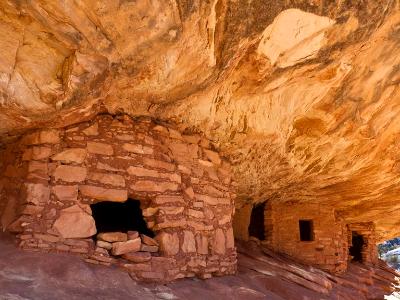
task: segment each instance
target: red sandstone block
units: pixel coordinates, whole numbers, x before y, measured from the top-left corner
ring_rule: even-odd
[[[32,203],[36,205],[44,204],[48,203],[50,196],[50,191],[49,187],[42,184],[37,184],[27,183],[26,185],[25,183],[26,191],[26,202],[28,203]]]
[[[177,191],[178,189],[178,185],[174,183],[168,182],[160,182],[148,181],[144,180],[142,181],[138,181],[131,185],[131,188],[136,191],[151,192],[164,192],[169,190],[170,191]]]
[[[70,148],[72,149],[67,149],[53,156],[52,159],[54,161],[61,161],[65,163],[76,163],[80,164],[85,160],[86,156],[86,149],[78,148]]]
[[[233,230],[234,229],[230,228],[226,231],[226,247],[227,249],[231,249],[234,248],[234,235]]]
[[[207,236],[201,234],[197,234],[196,237],[197,252],[200,254],[204,254],[204,255],[208,254],[208,240]]]
[[[48,180],[48,166],[47,162],[30,161],[28,167],[28,174],[29,172],[28,178],[36,178]]]
[[[71,186],[63,185],[52,186],[52,191],[60,201],[76,201],[78,196],[78,186],[76,185]]]
[[[177,233],[172,233],[162,232],[157,235],[155,239],[157,240],[160,246],[160,252],[165,256],[172,256],[176,255],[179,251],[179,238]]]
[[[225,254],[225,237],[224,233],[222,229],[218,228],[215,232],[214,237],[213,249],[214,253],[219,254]]]
[[[121,187],[125,187],[125,180],[123,176],[114,174],[100,173],[92,173],[87,177],[91,180],[99,182],[105,184]]]
[[[149,252],[130,252],[132,253],[127,253],[121,256],[125,259],[129,261],[131,261],[135,263],[141,263],[150,261],[152,256],[151,255]]]
[[[73,166],[65,165],[61,165],[56,168],[56,169],[54,173],[55,180],[61,180],[67,182],[81,182],[85,180],[87,175],[87,171],[86,168],[82,167]]]
[[[189,209],[187,213],[188,213],[188,216],[195,218],[203,219],[205,217],[203,212],[198,210]]]
[[[47,147],[36,146],[29,148],[28,148],[24,151],[23,155],[22,160],[39,160],[47,158],[51,155],[51,148]]]
[[[222,161],[218,153],[211,150],[204,149],[203,151],[207,158],[214,164],[218,166],[221,165]]]
[[[159,246],[158,242],[154,239],[143,234],[140,234],[141,239],[143,244],[151,246],[157,246],[157,247]]]
[[[128,196],[127,194],[127,190],[110,189],[101,187],[87,185],[83,185],[79,187],[80,192],[81,192],[84,196],[98,200],[119,202],[123,202],[127,200]]]
[[[142,244],[141,243],[140,251],[145,252],[157,253],[159,249],[159,247],[157,246],[153,246]]]
[[[56,130],[50,129],[48,130],[38,131],[28,135],[24,136],[24,137],[21,142],[24,144],[28,145],[45,144],[56,144],[60,142],[59,136],[59,132]]]
[[[153,149],[149,147],[140,145],[138,144],[133,144],[125,143],[122,148],[126,151],[138,154],[153,154]]]
[[[196,252],[196,247],[194,235],[192,232],[193,231],[184,231],[182,247],[181,248],[183,252],[187,253]]]
[[[151,167],[163,169],[173,172],[175,169],[175,165],[170,163],[154,159],[149,158],[145,157],[147,158],[143,158],[143,163]]]
[[[124,242],[128,240],[127,234],[126,233],[118,232],[108,232],[104,233],[100,233],[97,235],[97,239],[100,240],[112,243],[115,242]]]
[[[95,154],[109,155],[113,155],[113,150],[112,146],[104,143],[96,142],[87,142],[87,148],[88,152]]]
[[[117,242],[113,243],[112,254],[115,255],[120,255],[125,254],[131,252],[136,252],[140,250],[141,246],[141,240],[142,239],[138,238],[134,240],[129,240],[125,242]]]
[[[154,203],[157,204],[174,203],[184,204],[185,202],[184,198],[182,196],[174,195],[157,195],[155,199],[154,198]]]

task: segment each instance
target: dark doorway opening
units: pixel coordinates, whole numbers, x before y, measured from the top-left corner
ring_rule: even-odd
[[[154,233],[149,229],[143,217],[141,208],[140,207],[140,201],[131,199],[126,200],[128,201],[122,203],[106,201],[97,203],[91,205],[92,213],[96,226],[98,232],[118,232],[137,231],[151,237],[154,237]]]
[[[265,227],[264,222],[265,224],[264,217],[265,203],[255,205],[252,210],[250,220],[250,224],[248,228],[249,236],[255,237],[260,240],[264,240],[265,238]]]
[[[349,249],[349,253],[352,257],[352,261],[361,262],[363,262],[362,251],[365,243],[364,238],[364,237],[356,232],[353,231],[352,234],[352,244],[350,248]]]
[[[313,221],[311,220],[299,220],[300,242],[301,241],[312,241],[314,240],[314,236]]]

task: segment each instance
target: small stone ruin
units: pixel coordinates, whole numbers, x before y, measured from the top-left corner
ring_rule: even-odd
[[[229,164],[214,151],[206,139],[198,135],[184,135],[170,126],[158,124],[148,118],[136,119],[124,116],[99,115],[93,120],[57,129],[38,130],[24,136],[1,152],[0,170],[3,176],[0,182],[2,189],[0,205],[1,223],[3,229],[16,233],[20,247],[33,251],[66,252],[79,255],[89,263],[107,265],[117,265],[127,270],[134,279],[150,281],[168,281],[180,278],[196,276],[202,278],[236,273],[236,254],[232,225],[235,193]]]

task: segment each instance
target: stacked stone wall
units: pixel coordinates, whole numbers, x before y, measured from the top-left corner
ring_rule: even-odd
[[[266,226],[266,231],[270,232],[267,242],[267,245],[275,251],[284,253],[300,261],[334,273],[339,273],[344,272],[347,268],[348,253],[347,232],[346,227],[343,222],[335,218],[334,208],[318,203],[275,203],[266,206]],[[312,220],[313,224],[313,233],[314,237],[312,241],[300,241],[299,220]]]
[[[76,253],[90,262],[108,265],[117,264],[125,268],[137,279],[166,281],[184,277],[198,276],[204,279],[216,275],[233,274],[236,270],[236,252],[231,221],[234,211],[234,184],[231,178],[230,166],[211,147],[207,140],[197,135],[184,135],[169,126],[156,124],[149,119],[133,120],[126,116],[114,117],[102,114],[91,121],[65,128],[37,131],[25,136],[17,143],[7,148],[2,155],[3,178],[0,185],[3,205],[0,209],[2,217],[12,221],[2,223],[4,228],[18,233],[19,245],[25,249]],[[133,262],[120,256],[114,256],[95,239],[96,230],[89,205],[101,201],[125,202],[128,198],[140,200],[144,218],[148,226],[156,235],[154,242],[158,250],[147,247],[146,238],[142,236],[140,252],[148,252],[145,259],[135,258]]]
[[[368,264],[375,264],[379,261],[376,241],[375,228],[373,222],[362,222],[358,223],[352,223],[347,225],[347,234],[349,247],[352,243],[352,232],[355,232],[363,236],[364,244],[362,248],[362,262]],[[351,258],[349,256],[349,261]]]

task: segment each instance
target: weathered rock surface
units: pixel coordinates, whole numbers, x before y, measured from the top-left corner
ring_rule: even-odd
[[[5,143],[31,128],[58,127],[88,119],[100,112],[127,113],[133,116],[145,115],[179,123],[182,131],[203,133],[233,164],[233,173],[238,184],[237,208],[248,202],[259,202],[266,199],[280,201],[320,199],[321,203],[333,204],[341,216],[350,222],[375,221],[380,240],[400,235],[398,144],[400,108],[397,104],[400,58],[398,54],[397,26],[400,21],[400,11],[396,1],[364,1],[362,6],[355,1],[263,1],[160,1],[106,1],[55,2],[39,1],[4,1],[0,3],[0,139]],[[48,130],[28,137],[24,142],[33,145],[58,143],[57,130]],[[99,143],[87,145],[90,155],[113,153],[112,146]],[[86,134],[96,136],[98,128],[91,128]],[[171,184],[157,188],[173,190],[175,186]],[[143,182],[143,189],[157,190],[153,187]],[[131,148],[134,152],[152,150]]]
[[[90,237],[96,234],[96,229],[95,222],[92,216],[88,214],[82,209],[77,205],[75,205],[68,208],[61,210],[60,216],[55,222],[53,226],[55,230],[57,230],[63,238],[83,238]]]
[[[287,260],[283,257],[262,253],[258,249],[241,248],[239,258],[239,273],[235,276],[228,276],[199,281],[200,280],[184,279],[165,285],[134,284],[127,273],[118,269],[84,263],[80,258],[69,255],[49,253],[28,252],[16,249],[10,237],[5,237],[2,232],[0,236],[0,299],[31,299],[35,300],[68,299],[114,299],[118,300],[133,299],[187,299],[200,300],[204,299],[235,300],[245,299],[298,300],[300,296],[310,299],[341,299],[348,300],[381,299],[386,295],[393,300],[397,299],[394,292],[394,287],[390,284],[395,281],[395,273],[390,272],[384,265],[372,270],[357,264],[352,265],[349,274],[345,277],[332,276],[316,269],[303,266]],[[352,281],[361,274],[363,275],[356,284]]]

